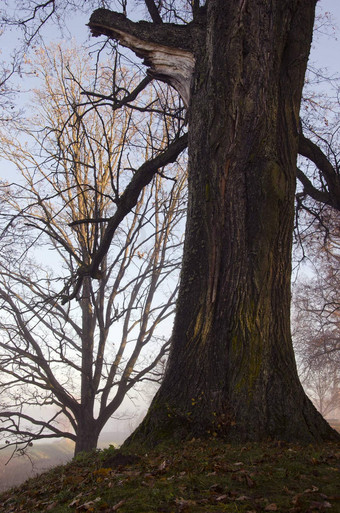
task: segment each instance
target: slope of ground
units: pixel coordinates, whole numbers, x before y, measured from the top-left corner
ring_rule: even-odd
[[[213,439],[209,441],[194,440],[180,446],[160,447],[146,453],[141,449],[132,454],[111,448],[88,455],[82,455],[75,460],[27,482],[19,488],[8,491],[0,495],[0,513],[31,513],[36,512],[69,513],[73,512],[166,513],[208,513],[237,512],[252,513],[273,511],[296,513],[307,513],[327,511],[334,513],[340,511],[340,445],[336,443],[304,447],[284,443],[250,444],[242,446],[232,446]]]
[[[55,442],[45,443],[39,442],[27,449],[27,454],[23,455],[17,454],[13,456],[13,449],[9,447],[0,447],[0,492],[1,492],[13,486],[17,486],[29,478],[36,476],[49,469],[57,465],[64,464],[72,459],[74,452],[74,443],[69,440],[66,439]],[[127,436],[127,432],[116,431],[108,433],[104,432],[101,436],[99,442],[99,448],[104,448],[110,445],[121,445]]]

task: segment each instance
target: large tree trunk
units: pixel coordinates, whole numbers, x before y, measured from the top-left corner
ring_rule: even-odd
[[[291,253],[300,99],[311,40],[315,0],[228,0],[208,0],[206,40],[196,41],[196,62],[189,117],[189,205],[181,283],[169,362],[163,383],[152,404],[146,418],[131,438],[154,443],[169,438],[184,438],[188,436],[221,436],[231,440],[262,440],[270,438],[305,441],[331,439],[337,436],[307,398],[298,379],[290,332],[290,299]]]
[[[74,453],[75,456],[81,452],[89,452],[95,450],[97,447],[100,431],[98,427],[98,423],[93,419],[92,412],[88,412],[90,413],[83,412],[81,419],[78,420],[76,435],[76,441]]]
[[[261,440],[271,438],[306,441],[336,438],[337,436],[307,398],[298,379],[290,332],[290,301],[291,247],[294,213],[294,201],[301,93],[311,41],[316,0],[207,0],[207,12],[201,10],[191,25],[178,27],[168,24],[133,23],[120,15],[101,9],[91,15],[90,26],[94,34],[108,34],[144,57],[152,75],[173,85],[189,107],[189,205],[181,282],[169,361],[164,381],[151,406],[147,417],[131,438],[155,443],[165,438],[181,438],[196,436],[221,436],[231,440]]]

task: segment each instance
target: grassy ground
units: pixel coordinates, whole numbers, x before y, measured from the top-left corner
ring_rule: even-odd
[[[0,513],[77,512],[162,513],[207,513],[238,512],[251,513],[275,511],[280,512],[303,513],[328,511],[332,513],[340,512],[340,444],[330,444],[303,447],[283,443],[261,444],[249,444],[242,446],[227,445],[217,440],[204,441],[194,440],[180,446],[172,447],[159,447],[147,453],[142,451],[133,454],[111,449],[81,456],[69,464],[57,468],[0,495]]]

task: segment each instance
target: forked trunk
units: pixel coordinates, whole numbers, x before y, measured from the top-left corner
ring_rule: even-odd
[[[195,436],[220,436],[230,440],[265,440],[270,438],[305,441],[331,439],[337,436],[307,398],[298,379],[290,331],[290,297],[291,255],[300,100],[311,40],[315,0],[228,0],[208,0],[206,40],[196,42],[196,63],[189,116],[189,205],[181,283],[169,362],[163,383],[152,404],[145,420],[131,438],[155,444],[165,438],[177,439]]]

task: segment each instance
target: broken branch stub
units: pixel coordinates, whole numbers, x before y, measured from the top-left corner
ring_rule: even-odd
[[[143,58],[145,65],[149,67],[148,74],[155,79],[168,83],[178,91],[187,109],[189,105],[191,86],[195,63],[195,59],[192,50],[190,26],[170,24],[155,24],[142,21],[137,23],[132,22],[123,15],[106,9],[98,9],[91,15],[89,26],[93,36],[106,35],[111,38],[118,40],[122,45],[130,49],[139,57]]]

